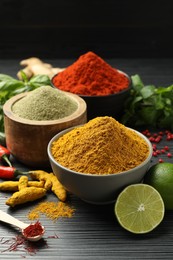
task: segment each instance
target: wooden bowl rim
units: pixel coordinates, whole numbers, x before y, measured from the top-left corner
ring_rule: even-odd
[[[86,112],[87,108],[87,105],[84,99],[75,94],[59,90],[64,93],[78,103],[78,107],[71,115],[64,117],[60,119],[52,120],[31,120],[19,117],[19,116],[14,113],[13,112],[11,108],[12,108],[12,105],[20,99],[24,97],[29,93],[31,92],[31,91],[19,94],[12,97],[8,100],[6,102],[3,107],[3,111],[5,116],[6,116],[12,120],[21,123],[31,125],[36,125],[40,126],[47,125],[53,125],[65,123],[76,119]]]

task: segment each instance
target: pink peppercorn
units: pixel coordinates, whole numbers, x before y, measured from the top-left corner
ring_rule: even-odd
[[[172,156],[172,154],[171,153],[167,153],[167,157],[171,158]]]
[[[153,144],[152,146],[154,151],[158,150],[157,149],[157,148],[156,144]]]
[[[173,132],[172,134],[169,130],[161,131],[157,132],[159,133],[153,133],[153,134],[149,132],[150,131],[146,129],[146,130],[142,133],[146,135],[152,144],[153,151],[152,155],[155,157],[161,157],[159,156],[166,153],[167,157],[169,158],[173,157],[173,155],[169,152],[170,148],[166,145],[163,147],[159,149],[158,149],[156,144],[158,143],[164,138],[168,141],[169,141],[173,140]],[[162,158],[159,158],[159,161],[160,163],[164,161],[163,160]]]
[[[161,154],[161,151],[160,150],[156,150],[157,155],[158,154]]]
[[[161,153],[165,153],[165,149],[161,149]]]
[[[167,151],[169,150],[169,147],[168,146],[164,146],[164,150]]]
[[[161,141],[162,137],[161,136],[157,136],[159,137],[155,138],[155,142],[158,143]]]
[[[159,158],[159,163],[163,163],[164,162],[163,159]]]
[[[149,137],[150,142],[155,142],[155,138],[153,137]]]
[[[158,155],[156,151],[153,151],[152,155],[155,157]]]

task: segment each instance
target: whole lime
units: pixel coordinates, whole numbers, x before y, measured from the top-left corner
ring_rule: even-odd
[[[170,210],[172,210],[173,208],[173,165],[172,163],[164,162],[163,163],[159,163],[154,165],[149,169],[144,178],[144,183],[145,183],[154,187],[160,194],[163,200],[165,205],[165,209]]]

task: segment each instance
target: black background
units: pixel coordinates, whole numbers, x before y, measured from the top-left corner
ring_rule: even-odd
[[[32,0],[28,1],[22,0],[0,0],[0,58],[23,58],[31,56],[36,56],[42,58],[74,58],[90,50],[95,52],[104,58],[114,58],[118,57],[123,58],[143,58],[147,57],[152,58],[162,57],[166,58],[173,57],[173,15],[172,0],[163,1],[161,0],[154,1],[124,0],[119,1],[115,0],[50,0],[46,1],[40,0]]]

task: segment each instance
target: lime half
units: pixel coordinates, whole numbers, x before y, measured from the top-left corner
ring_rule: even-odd
[[[127,230],[133,233],[140,234],[146,233],[151,231],[158,226],[163,219],[165,210],[163,199],[157,190],[151,186],[146,184],[135,184],[126,187],[119,195],[115,204],[115,214],[120,225]]]

